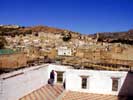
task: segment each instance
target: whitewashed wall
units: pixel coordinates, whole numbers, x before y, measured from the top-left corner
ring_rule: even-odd
[[[66,71],[68,67],[69,68],[71,67],[69,66],[64,66],[48,64],[43,64],[45,65],[41,65],[29,68],[18,70],[20,71],[15,71],[10,73],[4,74],[3,73],[0,77],[0,100],[17,100],[22,97],[35,90],[47,84],[48,78],[49,80],[51,70],[60,71]],[[57,81],[57,76],[55,80]]]
[[[43,66],[38,66],[17,71],[10,73],[4,74],[0,76],[0,80],[2,84],[1,85],[1,89],[0,98],[1,96],[0,100],[17,100],[21,97],[22,97],[35,90],[41,87],[47,83],[47,80],[49,76],[48,75],[48,67],[45,67],[49,65],[41,65]]]
[[[83,92],[97,93],[104,94],[109,94],[118,95],[119,93],[128,95],[133,96],[133,86],[132,88],[133,80],[133,74],[131,73],[126,72],[110,71],[105,71],[87,70],[76,70],[71,68],[73,67],[69,66],[66,66],[50,64],[45,64],[43,65],[37,66],[29,68],[23,69],[9,73],[0,75],[0,100],[17,100],[22,97],[35,90],[47,84],[48,78],[49,80],[51,70],[60,71],[64,71],[63,77],[63,81],[65,78],[66,82],[66,90],[78,91]],[[119,90],[117,92],[113,92],[112,89],[112,77],[119,78],[120,78]],[[81,89],[81,77],[79,76],[89,76],[87,81],[88,81],[87,85],[87,89]],[[55,78],[55,83],[57,80],[57,75]]]
[[[92,93],[107,94],[117,95],[119,94],[121,90],[123,91],[122,94],[123,95],[128,95],[133,96],[133,90],[132,86],[130,84],[132,84],[133,82],[133,75],[131,72],[130,77],[125,83],[125,80],[126,79],[127,79],[129,73],[127,72],[111,71],[102,71],[86,70],[76,70],[70,69],[72,70],[67,70],[65,74],[66,74],[66,90],[78,91],[83,92],[88,92]],[[118,90],[117,92],[112,91],[112,77],[116,78],[120,78]],[[89,76],[87,81],[88,81],[87,85],[87,89],[82,89],[81,86],[81,77],[79,76]],[[130,91],[128,90],[126,91],[126,85],[127,85],[128,87],[127,88],[131,90]],[[124,86],[125,88],[125,90],[123,90],[122,89]],[[124,84],[126,83],[126,84],[125,86]],[[129,87],[129,84],[131,86]],[[129,82],[130,79],[130,83]]]
[[[55,70],[55,74],[56,72],[55,77],[55,84],[57,81],[57,75],[56,71],[59,71],[64,72],[63,77],[63,81],[65,78],[65,72],[70,69],[72,69],[72,67],[71,66],[67,66],[59,65],[50,64],[48,67],[48,74],[50,77],[50,72],[53,70]]]
[[[72,50],[69,48],[65,47],[62,47],[58,48],[58,55],[63,56],[61,55],[71,56],[72,54]]]

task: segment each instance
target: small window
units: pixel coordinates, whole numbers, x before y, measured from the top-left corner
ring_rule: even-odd
[[[33,34],[37,37],[39,36],[38,33]]]
[[[82,82],[81,86],[82,84],[82,89],[86,89],[87,87],[87,78],[89,77],[85,76],[81,76]]]
[[[58,83],[62,83],[63,81],[63,73],[65,72],[57,71],[57,81]]]
[[[118,91],[119,79],[120,78],[112,78],[112,91]]]

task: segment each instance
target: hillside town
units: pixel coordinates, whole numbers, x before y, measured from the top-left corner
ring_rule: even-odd
[[[16,25],[0,25],[0,98],[3,100],[90,100],[128,100],[132,99],[133,94],[132,81],[133,73],[132,75],[133,59],[133,49],[132,40],[133,42],[132,34],[132,30],[126,32],[120,33],[99,33],[88,35],[70,31],[45,26],[41,26],[27,27]],[[17,89],[17,91],[13,90]]]
[[[124,44],[120,42],[112,43],[107,42],[103,41],[99,41],[100,36],[98,32],[94,37],[87,35],[78,33],[66,30],[64,30],[53,28],[43,26],[27,27],[23,27],[16,25],[0,25],[0,29],[1,37],[4,37],[7,42],[3,49],[0,50],[1,54],[0,59],[0,69],[4,71],[9,70],[13,70],[19,68],[28,67],[32,65],[36,65],[42,63],[55,63],[65,65],[70,65],[78,69],[87,69],[118,70],[131,70],[131,68],[133,64],[133,45],[129,44]]]
[[[133,28],[133,0],[1,0],[0,3],[0,100],[133,100]]]

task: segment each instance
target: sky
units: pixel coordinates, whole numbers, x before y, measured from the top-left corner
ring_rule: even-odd
[[[133,0],[0,0],[0,24],[16,24],[24,26],[30,26],[43,25],[53,27],[70,30],[81,33],[86,34],[92,34],[98,32],[113,32],[128,31],[129,29],[133,29]]]

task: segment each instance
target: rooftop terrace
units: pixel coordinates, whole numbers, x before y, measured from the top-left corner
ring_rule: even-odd
[[[18,100],[56,100],[63,91],[64,90],[62,86],[57,84],[57,85],[52,86],[47,84],[47,85],[44,86],[39,89],[36,90],[21,98]]]
[[[42,87],[41,88],[36,90],[21,98],[18,100],[132,100],[132,98],[130,97],[121,96],[107,95],[102,94],[86,93],[81,92],[69,91],[65,91],[61,85],[56,85],[52,86],[50,85],[46,85]]]
[[[133,94],[133,88],[132,86],[133,82],[132,77],[133,79],[133,73],[129,72],[111,71],[106,71],[88,70],[74,69],[70,66],[57,65],[51,64],[42,64],[44,65],[35,66],[28,68],[21,69],[13,72],[7,73],[0,75],[0,100],[132,100]],[[56,71],[55,78],[55,85],[53,86],[47,84],[51,70],[55,70]],[[113,86],[114,86],[113,81],[114,80],[118,80],[115,84],[115,86],[116,90],[112,90]],[[58,79],[61,78],[59,75],[62,75],[62,82],[59,83]],[[84,85],[85,87],[81,86],[83,85],[83,78],[86,78],[86,81]],[[64,79],[66,84],[65,89],[64,89],[62,85],[63,85]],[[57,74],[62,71],[62,74]]]

